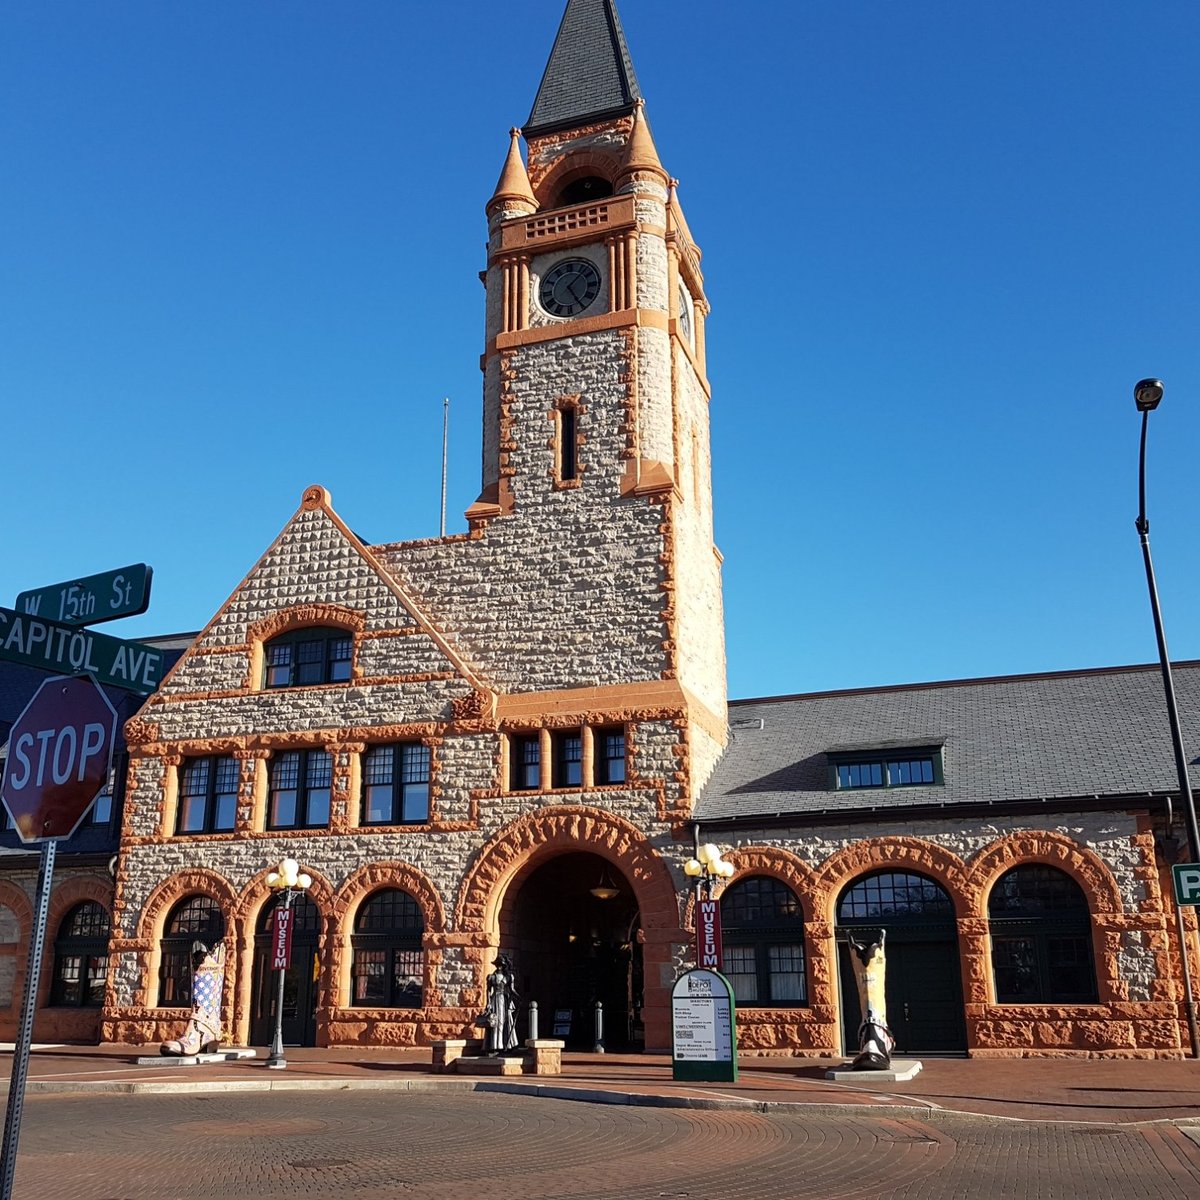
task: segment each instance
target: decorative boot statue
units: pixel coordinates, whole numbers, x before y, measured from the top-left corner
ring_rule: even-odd
[[[885,988],[886,960],[884,950],[886,931],[880,928],[877,941],[866,944],[857,942],[851,935],[849,944],[855,963],[862,1018],[859,1030],[859,1052],[850,1065],[853,1070],[885,1070],[889,1068],[895,1042],[887,1023]]]
[[[226,950],[223,942],[218,942],[210,948],[200,941],[195,941],[192,948],[193,979],[192,984],[193,1012],[182,1038],[161,1043],[160,1053],[165,1056],[188,1056],[217,1050],[221,1031],[220,1014],[224,975]]]

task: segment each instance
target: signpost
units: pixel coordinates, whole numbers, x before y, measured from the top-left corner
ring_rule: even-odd
[[[115,638],[78,627],[0,607],[0,658],[53,672],[78,674],[89,673],[100,683],[147,695],[155,690],[164,675],[164,656],[161,650],[146,644]]]
[[[709,969],[693,969],[680,974],[672,989],[672,1059],[674,1080],[732,1082],[738,1079],[735,1022],[736,1008],[731,984],[722,974]]]
[[[116,570],[22,592],[16,598],[15,607],[26,614],[74,625],[93,624],[146,612],[149,604],[152,569],[145,564],[134,564]]]
[[[10,1200],[33,1029],[33,1024],[57,841],[72,835],[109,775],[117,728],[117,713],[92,678],[58,678],[45,680],[10,730],[8,754],[0,790],[0,798],[12,817],[23,844],[41,843],[41,854],[33,929],[27,963],[21,1021],[15,1046],[0,1166],[0,1200]]]
[[[1172,869],[1175,897],[1177,904],[1181,906],[1200,906],[1200,862],[1190,864],[1173,864]]]

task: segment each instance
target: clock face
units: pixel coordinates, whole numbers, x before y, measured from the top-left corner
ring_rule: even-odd
[[[593,304],[600,292],[600,276],[598,270],[590,261],[583,259],[566,259],[556,264],[542,279],[539,291],[539,298],[542,306],[550,314],[560,317],[571,317],[583,312]]]
[[[692,319],[690,295],[681,283],[678,295],[679,325],[684,337],[690,342],[692,338]]]

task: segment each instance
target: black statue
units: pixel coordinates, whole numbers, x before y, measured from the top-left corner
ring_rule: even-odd
[[[517,996],[513,966],[510,958],[505,953],[496,957],[493,971],[488,977],[486,983],[486,1009],[480,1021],[486,1029],[485,1047],[487,1054],[498,1055],[517,1048],[518,1043],[516,1028],[516,1008]]]

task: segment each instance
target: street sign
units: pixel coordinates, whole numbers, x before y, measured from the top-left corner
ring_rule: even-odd
[[[292,918],[294,911],[291,907],[279,907],[275,909],[273,916],[272,944],[273,954],[272,969],[288,969],[291,963]]]
[[[0,607],[0,658],[58,673],[90,673],[99,683],[146,694],[153,692],[164,675],[164,656],[161,650],[143,643],[110,637],[93,631]]]
[[[0,799],[11,816],[23,844],[70,837],[108,778],[117,732],[117,713],[100,688],[89,677],[55,678],[44,681],[10,731]]]
[[[1176,902],[1182,906],[1200,906],[1200,862],[1190,864],[1173,864],[1172,869]]]
[[[696,921],[697,966],[718,971],[722,964],[722,939],[719,901],[711,899],[697,901],[696,908]]]
[[[143,613],[148,609],[152,571],[146,564],[134,564],[116,570],[23,592],[16,597],[15,608],[28,615],[41,617],[71,625],[87,625]]]

